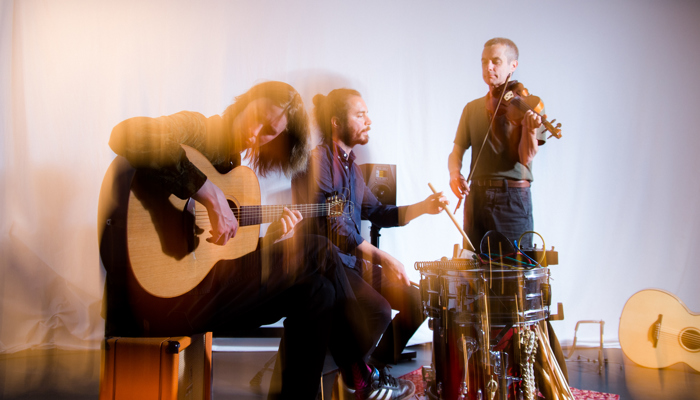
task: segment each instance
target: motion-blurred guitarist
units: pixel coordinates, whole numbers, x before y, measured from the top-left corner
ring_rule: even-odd
[[[111,336],[177,336],[212,331],[215,335],[276,322],[286,316],[282,356],[282,398],[316,398],[324,360],[332,308],[343,290],[346,279],[336,254],[325,238],[294,235],[294,227],[303,217],[299,210],[284,207],[269,229],[262,246],[257,247],[258,235],[253,233],[253,245],[226,259],[215,253],[213,265],[206,266],[204,248],[213,244],[223,249],[237,247],[236,238],[244,234],[243,211],[236,213],[235,200],[220,187],[230,180],[244,192],[250,188],[259,201],[257,179],[247,180],[236,174],[243,154],[260,176],[278,170],[290,176],[305,168],[308,156],[309,122],[301,98],[294,88],[283,82],[267,82],[255,86],[235,100],[222,114],[207,118],[198,113],[185,111],[157,118],[136,117],[123,121],[114,128],[109,145],[119,156],[108,173],[115,180],[102,186],[100,213],[104,229],[101,233],[101,257],[106,270],[106,335]],[[162,257],[177,262],[190,261],[185,269],[165,268],[166,274],[149,272],[149,265],[162,267]],[[196,278],[192,288],[168,292],[167,288],[190,279],[207,267],[202,279]],[[147,240],[138,238],[141,227],[146,233]],[[175,208],[180,198],[185,210]],[[192,161],[193,156],[204,159],[197,164]],[[139,209],[145,217],[137,220]],[[127,183],[124,191],[119,183]],[[210,163],[211,170],[202,169]],[[187,212],[201,208],[201,212]]]

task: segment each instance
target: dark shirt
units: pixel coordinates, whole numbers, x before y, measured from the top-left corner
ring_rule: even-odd
[[[521,134],[521,128],[518,124],[516,132],[509,132],[509,138],[500,140],[510,143],[505,150],[501,145],[496,144],[498,135],[494,132],[489,135],[489,139],[481,151],[485,136],[489,130],[490,118],[486,108],[487,96],[469,102],[464,108],[459,123],[454,143],[466,150],[472,148],[470,170],[474,169],[473,179],[504,179],[533,181],[532,164],[524,165],[518,161],[518,146]],[[546,140],[546,132],[543,125],[537,132],[538,145],[543,145]],[[495,125],[507,125],[505,116],[498,116]],[[477,156],[479,161],[475,167]]]
[[[187,145],[197,150],[205,156],[220,173],[224,173],[241,164],[240,150],[235,148],[230,131],[225,125],[223,119],[217,115],[207,118],[198,112],[183,111],[172,115],[155,118],[141,117],[134,117],[121,122],[113,129],[109,143],[114,152],[126,158],[133,167],[157,177],[167,190],[181,199],[185,199],[195,194],[208,178],[188,160],[181,145]]]
[[[399,206],[383,205],[366,185],[361,169],[354,161],[356,157],[352,151],[348,154],[334,142],[330,145],[323,143],[317,146],[312,152],[308,170],[303,174],[297,175],[292,181],[293,201],[298,204],[315,203],[325,203],[328,198],[336,194],[343,195],[347,202],[344,207],[345,213],[339,217],[306,219],[303,224],[314,233],[326,236],[340,249],[339,253],[344,265],[351,268],[360,262],[355,255],[355,249],[364,241],[360,229],[362,220],[368,220],[378,227],[394,227],[399,225]]]

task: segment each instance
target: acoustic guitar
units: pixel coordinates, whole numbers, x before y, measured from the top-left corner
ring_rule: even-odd
[[[254,172],[249,167],[239,166],[225,174],[219,173],[203,155],[193,148],[183,145],[189,160],[223,191],[240,225],[236,235],[223,246],[208,242],[211,227],[207,211],[203,205],[191,199],[183,200],[162,190],[156,180],[146,172],[132,169],[123,157],[117,157],[105,176],[100,197],[99,225],[101,242],[106,226],[113,225],[125,228],[127,260],[137,281],[148,292],[155,296],[166,298],[178,296],[188,292],[198,285],[218,261],[226,259],[235,259],[256,250],[260,234],[260,224],[277,221],[281,218],[284,207],[299,211],[304,218],[343,215],[346,201],[339,197],[333,197],[323,204],[287,205],[260,205],[261,197],[259,182]],[[101,249],[103,261],[108,269],[121,266],[105,264],[119,264],[106,259],[107,252]],[[128,184],[128,193],[122,187]]]
[[[690,312],[686,306],[675,296],[670,293],[656,289],[648,289],[636,293],[628,300],[623,309],[619,325],[619,338],[621,347],[625,355],[639,365],[650,368],[663,368],[679,362],[685,363],[697,371],[700,371],[700,315]]]

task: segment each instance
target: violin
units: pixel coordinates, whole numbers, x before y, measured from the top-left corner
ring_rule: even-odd
[[[505,115],[510,122],[515,125],[519,125],[527,111],[532,111],[540,115],[545,129],[551,133],[550,137],[554,136],[558,139],[562,138],[561,131],[561,123],[553,125],[556,120],[548,121],[541,113],[544,109],[544,105],[540,98],[530,94],[523,84],[515,80],[508,82],[504,85],[494,88],[493,93],[487,97],[486,109],[492,116],[498,106],[497,115]]]

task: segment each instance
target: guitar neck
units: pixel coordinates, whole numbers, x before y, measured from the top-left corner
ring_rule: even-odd
[[[331,204],[303,204],[301,205],[254,205],[242,206],[233,210],[234,214],[237,219],[240,226],[258,225],[266,223],[270,223],[279,220],[283,213],[285,207],[291,210],[298,210],[304,218],[323,217],[330,215]]]

